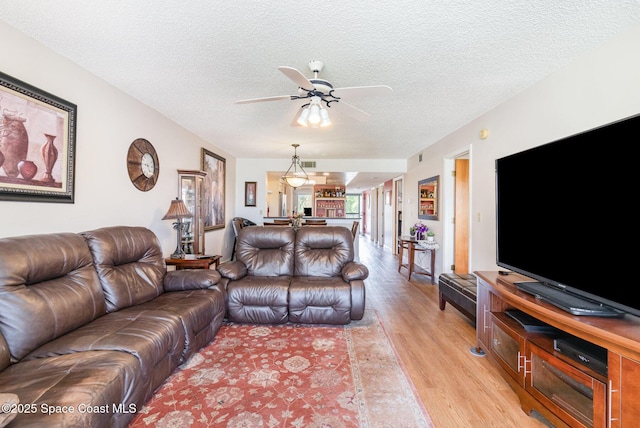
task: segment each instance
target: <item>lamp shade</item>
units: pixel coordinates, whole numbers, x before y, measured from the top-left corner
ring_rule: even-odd
[[[296,188],[301,186],[305,184],[308,180],[308,178],[300,176],[294,177],[295,176],[284,177],[285,182],[291,187]]]
[[[329,126],[331,123],[331,119],[330,121],[329,115],[327,110],[323,108],[323,109],[320,110],[321,121],[320,126],[323,127]]]
[[[313,104],[309,107],[310,111],[308,119],[310,125],[317,125],[320,123],[321,119],[320,113],[320,109],[319,105],[315,104]]]
[[[169,220],[187,218],[193,216],[184,203],[181,199],[176,198],[176,199],[171,201],[171,204],[169,209],[162,219],[163,220]]]
[[[310,114],[309,107],[304,107],[297,120],[297,123],[302,126],[308,126],[309,114]]]

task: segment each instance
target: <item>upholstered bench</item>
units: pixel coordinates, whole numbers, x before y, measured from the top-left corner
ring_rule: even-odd
[[[471,320],[475,326],[476,318],[477,294],[477,281],[475,276],[471,274],[466,274],[444,273],[439,276],[439,304],[440,310],[444,310],[447,302],[448,302]]]

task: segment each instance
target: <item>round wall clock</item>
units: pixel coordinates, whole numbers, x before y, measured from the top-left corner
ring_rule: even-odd
[[[127,167],[130,179],[135,187],[142,191],[147,191],[152,189],[155,185],[157,181],[159,173],[159,160],[155,149],[151,143],[147,140],[142,138],[138,138],[130,145],[127,156]]]

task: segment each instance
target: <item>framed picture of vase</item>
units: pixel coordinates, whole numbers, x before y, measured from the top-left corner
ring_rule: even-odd
[[[0,125],[0,200],[42,202],[74,203],[74,197],[77,106],[56,96],[0,72],[0,114],[2,115]]]
[[[257,182],[245,182],[245,203],[244,205],[248,207],[255,207],[256,205],[256,200]]]
[[[203,193],[203,210],[204,230],[206,231],[225,228],[225,187],[226,159],[202,147],[202,159],[201,170],[207,173],[203,183],[204,188]]]

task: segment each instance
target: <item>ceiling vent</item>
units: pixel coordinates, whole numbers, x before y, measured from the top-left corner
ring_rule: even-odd
[[[316,168],[316,161],[301,161],[300,163],[303,168]]]

